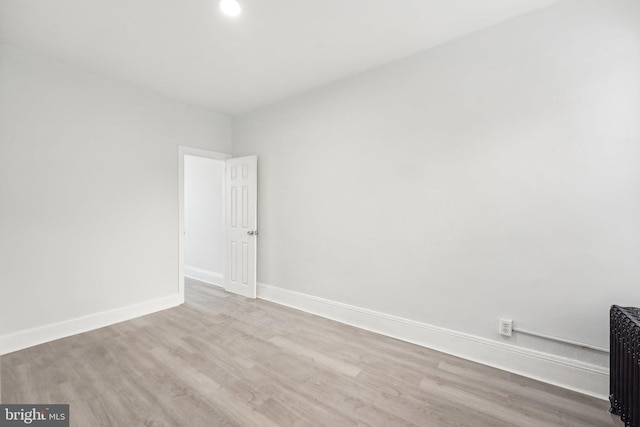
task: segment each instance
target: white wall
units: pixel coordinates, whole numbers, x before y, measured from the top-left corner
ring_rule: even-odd
[[[498,318],[509,317],[520,327],[608,348],[608,311],[611,303],[640,306],[640,120],[640,3],[632,0],[568,0],[406,59],[234,119],[234,155],[258,154],[260,161],[258,282],[496,341],[510,343],[605,366],[607,356],[520,335],[507,340],[497,334]]]
[[[185,274],[193,278],[222,286],[225,262],[224,217],[224,179],[225,165],[223,161],[196,156],[186,155],[184,162],[184,181],[185,235],[184,251],[185,255]]]
[[[6,46],[0,46],[0,333],[0,353],[24,343],[29,344],[29,337],[45,339],[65,328],[70,333],[74,333],[73,319],[91,316],[80,323],[88,325],[96,314],[106,314],[100,319],[118,319],[120,315],[140,313],[144,308],[122,312],[124,308],[178,295],[178,144],[223,152],[231,151],[230,119],[203,109],[182,104]]]

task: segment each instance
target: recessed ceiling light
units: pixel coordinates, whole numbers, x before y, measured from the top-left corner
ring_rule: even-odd
[[[235,17],[241,14],[241,7],[237,0],[220,0],[219,6],[222,12],[226,15],[231,17]]]

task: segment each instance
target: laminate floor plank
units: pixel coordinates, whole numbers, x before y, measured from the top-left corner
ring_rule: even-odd
[[[622,427],[620,420],[607,414],[608,403],[546,384],[262,300],[253,300],[226,293],[221,289],[187,279],[185,305],[5,355],[0,358],[0,398],[3,403],[70,403],[71,426],[256,427],[344,426],[365,427]]]

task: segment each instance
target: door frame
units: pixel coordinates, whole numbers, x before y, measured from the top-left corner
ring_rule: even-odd
[[[178,235],[179,247],[179,280],[178,284],[179,302],[182,305],[185,301],[185,286],[184,263],[184,235],[185,231],[184,192],[184,160],[186,155],[207,158],[215,160],[225,161],[233,157],[230,154],[197,148],[179,145],[178,148],[178,158],[179,162],[178,173],[178,191],[179,213],[179,226]],[[224,208],[225,199],[223,193],[223,210]]]

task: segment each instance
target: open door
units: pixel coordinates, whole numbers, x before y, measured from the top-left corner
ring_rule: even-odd
[[[226,202],[226,252],[225,289],[230,292],[256,299],[256,274],[257,230],[257,156],[248,156],[226,160],[226,190],[225,194]]]

